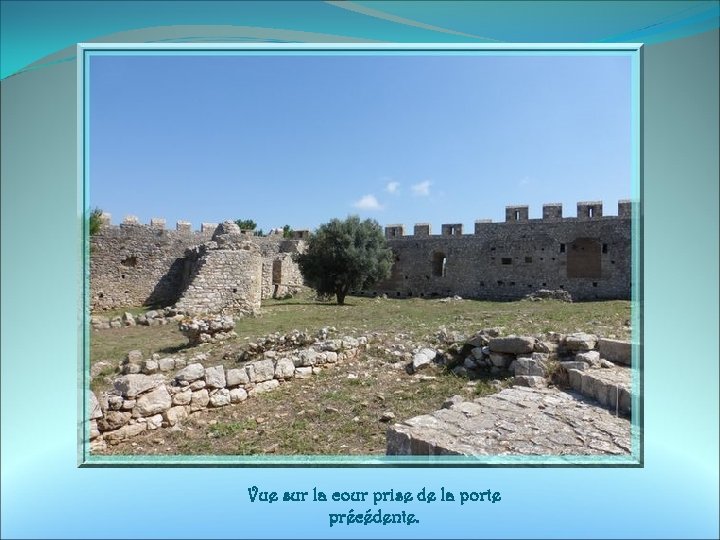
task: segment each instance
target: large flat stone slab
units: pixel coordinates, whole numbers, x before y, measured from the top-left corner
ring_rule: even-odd
[[[627,418],[619,417],[576,394],[550,389],[514,387],[493,395],[453,404],[448,407],[429,414],[417,416],[389,428],[387,436],[387,455],[621,455],[630,453],[630,423]]]

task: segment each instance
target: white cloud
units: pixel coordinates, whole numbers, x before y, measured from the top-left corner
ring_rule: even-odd
[[[385,190],[390,193],[393,194],[397,194],[399,189],[400,183],[396,181],[390,181],[386,186]]]
[[[358,209],[367,210],[381,210],[382,207],[374,195],[370,194],[362,197],[352,205]]]
[[[414,195],[419,196],[429,196],[430,192],[430,188],[431,182],[426,180],[417,184],[412,185],[411,188]]]

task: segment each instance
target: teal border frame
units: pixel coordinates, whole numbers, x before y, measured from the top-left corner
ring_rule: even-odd
[[[81,354],[78,364],[78,467],[435,467],[642,467],[644,463],[643,427],[644,423],[643,396],[643,255],[642,102],[642,44],[572,44],[566,43],[478,44],[436,43],[371,44],[321,43],[281,44],[262,43],[254,44],[221,43],[165,44],[79,43],[77,47],[77,110],[78,174],[77,207],[82,219],[80,284],[82,312],[79,316],[78,336]],[[213,54],[286,55],[303,54],[326,55],[381,54],[385,55],[448,54],[494,55],[499,53],[522,55],[575,55],[592,52],[627,55],[631,56],[632,142],[632,170],[631,269],[632,369],[631,452],[628,456],[307,456],[92,456],[89,450],[89,217],[89,181],[88,174],[90,134],[87,123],[90,91],[87,62],[90,56],[138,53],[200,55]]]

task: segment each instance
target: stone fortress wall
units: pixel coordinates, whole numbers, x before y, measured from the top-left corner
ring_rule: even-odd
[[[429,224],[415,224],[413,235],[405,235],[403,225],[386,226],[385,235],[396,257],[390,278],[366,290],[353,292],[362,295],[386,294],[390,297],[445,297],[453,295],[488,300],[517,299],[540,289],[565,290],[576,300],[615,299],[630,299],[631,267],[631,226],[632,202],[623,200],[618,202],[618,213],[614,216],[603,215],[603,202],[578,202],[577,217],[563,217],[562,204],[544,204],[542,219],[529,219],[529,206],[507,206],[505,223],[494,223],[489,220],[476,220],[473,234],[463,234],[463,224],[442,224],[441,235],[432,235]]]
[[[405,235],[403,225],[385,226],[386,238],[396,258],[390,277],[367,290],[352,291],[356,296],[386,294],[390,297],[443,297],[458,295],[468,298],[495,300],[517,299],[542,289],[567,291],[574,300],[629,299],[631,292],[631,201],[619,201],[617,215],[604,216],[602,202],[581,202],[577,204],[577,217],[563,217],[562,204],[544,204],[542,219],[529,219],[529,206],[507,206],[505,222],[476,221],[473,234],[463,234],[463,224],[442,224],[441,235],[433,235],[429,224],[415,224],[413,235]],[[190,223],[179,221],[173,231],[165,229],[165,220],[153,218],[148,226],[140,224],[135,216],[129,216],[118,226],[110,226],[110,215],[103,214],[103,227],[90,239],[90,307],[93,312],[141,305],[185,307],[187,312],[255,311],[263,299],[293,294],[304,282],[292,255],[303,248],[309,231],[295,231],[293,239],[284,239],[280,233],[257,238],[246,231],[222,229],[235,226],[231,223],[203,223],[199,231],[193,231]]]
[[[243,249],[220,245],[212,240],[219,225],[215,223],[203,223],[199,231],[193,231],[190,222],[178,221],[175,230],[165,229],[165,220],[153,218],[149,224],[140,224],[136,217],[128,215],[120,225],[112,226],[110,214],[103,214],[101,229],[90,240],[90,309],[94,312],[141,305],[170,306],[179,302],[191,311],[221,311],[234,305],[241,311],[251,311],[258,308],[262,299],[281,296],[296,291],[302,284],[302,277],[297,266],[292,260],[292,254],[302,247],[308,231],[297,231],[292,239],[285,239],[279,234],[256,238],[246,231],[242,231]]]

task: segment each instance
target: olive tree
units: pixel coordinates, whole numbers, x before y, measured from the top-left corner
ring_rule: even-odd
[[[389,277],[393,259],[392,251],[388,248],[380,225],[374,220],[361,221],[358,216],[351,216],[344,220],[334,219],[328,223],[321,225],[315,233],[310,236],[306,252],[296,255],[296,260],[307,284],[316,290],[319,295],[335,295],[339,305],[343,305],[348,292],[353,289],[365,288],[380,280]]]

